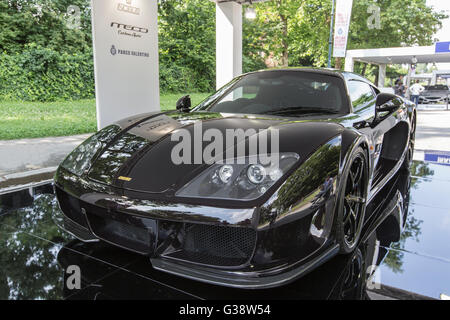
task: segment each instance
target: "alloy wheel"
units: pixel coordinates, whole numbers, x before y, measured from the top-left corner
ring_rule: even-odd
[[[365,173],[365,162],[362,156],[358,155],[354,160],[350,168],[349,174],[345,188],[343,220],[344,234],[344,240],[349,247],[353,247],[358,238],[359,232],[362,225],[362,217],[366,200],[365,197],[365,187],[367,183]]]

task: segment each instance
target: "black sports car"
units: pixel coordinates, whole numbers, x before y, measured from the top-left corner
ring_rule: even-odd
[[[179,100],[176,111],[140,115],[121,121],[98,132],[73,151],[60,166],[55,176],[55,190],[65,219],[62,227],[83,241],[103,241],[149,256],[153,268],[181,276],[219,285],[243,288],[265,288],[283,285],[301,276],[339,253],[350,253],[357,247],[363,225],[371,218],[365,208],[401,168],[409,168],[414,147],[416,111],[412,103],[394,95],[382,93],[366,79],[352,73],[320,69],[284,69],[249,73],[238,77],[191,110],[188,95]]]

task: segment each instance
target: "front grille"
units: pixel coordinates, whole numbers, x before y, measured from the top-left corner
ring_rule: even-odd
[[[57,187],[56,188],[56,194],[60,207],[64,214],[66,216],[70,219],[83,227],[88,228],[85,218],[81,211],[80,201],[76,198],[69,195]]]
[[[185,235],[181,250],[169,255],[169,257],[206,265],[219,266],[239,266],[244,264],[250,259],[254,249],[256,241],[256,231],[248,228],[214,226],[198,224],[191,224],[187,223],[185,226]]]
[[[104,240],[136,252],[146,255],[152,253],[153,249],[152,247],[154,242],[151,235],[152,232],[144,227],[139,227],[132,225],[123,223],[106,218],[100,217],[94,214],[90,214],[88,217],[91,228],[95,235]]]

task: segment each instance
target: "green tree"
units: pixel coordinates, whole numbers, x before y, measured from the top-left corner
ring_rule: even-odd
[[[279,65],[284,66],[288,66],[289,62],[289,54],[292,43],[297,39],[293,30],[302,18],[301,6],[308,0],[274,0],[260,3],[254,5],[258,17],[253,21],[247,24],[245,31],[251,30],[253,33],[245,33],[244,38],[248,37],[253,39],[246,42],[261,48],[263,52],[270,55],[278,61]],[[244,51],[246,51],[245,44],[244,45]]]
[[[215,88],[215,6],[213,2],[201,0],[159,0],[159,48],[161,68],[162,86],[171,91],[189,90],[195,88],[203,92],[209,92]]]
[[[250,35],[260,34],[259,25],[251,20],[247,19],[243,16],[243,47],[242,45],[243,53],[243,71],[244,73],[258,70],[266,68],[266,64],[264,62],[264,56],[268,56],[268,51],[264,48],[260,46],[261,42],[260,39],[254,36],[247,36]],[[248,6],[244,6],[244,9]]]
[[[407,46],[418,45],[431,45],[435,39],[433,37],[436,32],[442,27],[442,20],[448,17],[442,12],[435,12],[432,7],[427,6],[426,0],[407,0],[403,1],[391,0],[379,0],[376,2],[372,0],[354,0],[352,19],[350,31],[349,44],[349,49],[371,48]],[[368,18],[371,14],[367,12],[370,5],[375,5],[379,7],[381,15],[380,28],[370,28],[367,24]]]
[[[255,39],[249,43],[258,46],[278,60],[280,65],[303,65],[326,66],[328,51],[328,41],[331,17],[331,0],[273,0],[267,2],[254,4],[258,17],[252,22],[257,26],[253,27],[260,32],[244,35]],[[433,36],[442,26],[442,20],[447,16],[441,12],[436,12],[426,4],[426,0],[380,0],[376,2],[372,0],[354,0],[348,47],[349,49],[391,47],[410,45],[429,45],[434,41]],[[376,5],[380,7],[380,29],[369,27],[368,22],[371,15],[368,11],[370,5]],[[342,66],[342,59],[336,59],[335,64],[338,68]]]
[[[40,46],[60,52],[83,52],[91,47],[90,0],[9,0],[0,2],[0,52],[5,51],[9,53],[21,52],[27,44],[35,43]],[[70,16],[67,12],[70,5],[74,5],[80,7],[80,27],[73,29],[68,27],[68,23]]]

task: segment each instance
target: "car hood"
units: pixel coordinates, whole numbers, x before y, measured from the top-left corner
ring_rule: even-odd
[[[343,126],[325,121],[320,117],[300,119],[269,117],[238,114],[226,114],[203,112],[182,113],[178,112],[163,113],[149,115],[138,121],[130,121],[129,127],[124,127],[124,122],[120,123],[122,130],[101,152],[94,161],[88,175],[89,179],[111,186],[135,191],[153,193],[166,193],[172,195],[180,188],[201,172],[207,165],[203,163],[175,164],[172,160],[172,150],[180,141],[172,141],[172,134],[183,129],[193,137],[199,133],[197,124],[201,124],[200,136],[208,129],[219,130],[225,138],[227,129],[253,129],[257,132],[268,130],[270,138],[270,131],[276,128],[279,134],[279,152],[296,152],[303,161],[319,147],[343,131]],[[240,143],[248,143],[248,138],[234,139],[234,147]],[[201,151],[212,142],[202,142]],[[195,150],[192,143],[192,159]],[[223,153],[227,145],[223,142]]]

